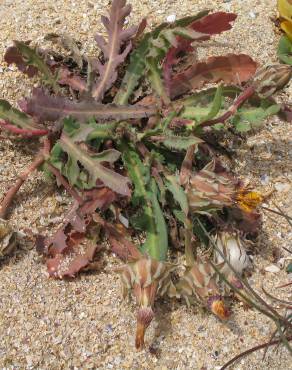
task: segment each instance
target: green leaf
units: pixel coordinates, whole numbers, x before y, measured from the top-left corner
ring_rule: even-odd
[[[27,115],[23,112],[11,106],[11,105],[8,101],[4,100],[0,100],[0,119],[2,119],[16,126],[25,130],[31,130],[31,131],[39,129],[39,127],[35,125],[35,123],[32,118]]]
[[[57,82],[57,78],[58,77],[53,74],[48,66],[42,56],[40,56],[36,49],[34,49],[27,45],[26,43],[18,41],[14,41],[15,46],[21,54],[25,61],[27,65],[29,65],[33,66],[38,69],[43,79],[48,85],[52,86],[55,91],[56,92],[60,90],[60,88]]]
[[[119,158],[120,154],[118,151],[112,149],[101,152],[92,156],[84,149],[79,146],[69,137],[63,134],[58,142],[64,152],[66,152],[70,159],[65,166],[65,175],[71,176],[67,179],[73,184],[76,184],[78,177],[84,188],[94,188],[98,179],[102,181],[104,184],[117,193],[128,196],[130,192],[128,185],[129,179],[102,165],[101,163],[106,162],[113,163]],[[84,172],[76,163],[80,163],[87,172],[86,182],[83,178]]]
[[[162,79],[161,74],[162,76],[161,68],[159,64],[155,58],[148,58],[146,62],[146,67],[148,70],[148,77],[151,82],[152,87],[160,98],[163,100],[164,104],[168,104],[169,102],[169,98],[166,93]]]
[[[171,149],[184,150],[188,149],[189,146],[201,143],[204,141],[198,137],[192,136],[185,137],[181,136],[169,135],[170,136],[165,136],[165,138],[163,141],[164,146]]]
[[[292,263],[289,263],[286,269],[287,274],[288,273],[292,273]]]
[[[183,224],[185,224],[186,218],[186,216],[184,212],[180,210],[175,210],[177,209],[173,210],[173,213],[177,220]]]
[[[237,131],[242,132],[246,132],[252,129],[255,129],[261,126],[262,122],[269,116],[274,115],[278,113],[280,109],[279,105],[275,104],[265,107],[265,103],[263,100],[262,106],[258,107],[241,107],[235,115],[231,120],[232,123],[235,127]]]
[[[132,146],[129,145],[124,142],[119,144],[119,148],[122,153],[122,157],[125,168],[126,167],[129,176],[134,186],[134,193],[131,200],[134,206],[143,203],[143,202],[147,196],[147,192],[145,186],[149,183],[150,179],[150,171],[149,167],[145,166],[142,162],[139,156]]]
[[[151,258],[164,261],[166,257],[168,245],[168,240],[166,224],[157,198],[158,192],[154,179],[150,180],[150,168],[143,163],[133,147],[132,147],[124,141],[117,146],[122,153],[124,164],[128,171],[128,174],[134,185],[134,195],[131,199],[131,202],[135,205],[140,205],[143,213],[137,225],[137,216],[131,221],[146,232],[146,241],[141,248],[143,252],[148,254]]]
[[[114,103],[124,105],[128,103],[130,97],[137,86],[141,77],[146,74],[146,60],[153,50],[155,42],[161,34],[165,29],[172,29],[176,27],[186,27],[194,21],[199,19],[207,15],[209,11],[202,11],[196,15],[182,18],[177,20],[172,24],[167,23],[163,23],[152,31],[144,35],[143,39],[140,42],[134,51],[131,53],[130,62],[120,88],[114,100]],[[162,60],[171,44],[168,43],[167,49],[160,53],[160,60]],[[157,86],[159,86],[161,82],[157,81]],[[154,78],[157,78],[156,74]]]
[[[115,95],[114,103],[121,105],[126,105],[128,102],[130,97],[137,86],[141,77],[143,76],[145,69],[145,58],[149,51],[149,45],[151,34],[149,33],[144,36],[144,37],[137,48],[131,53],[130,62],[120,88],[116,96]]]
[[[165,177],[167,178],[166,185],[167,189],[171,192],[174,198],[179,204],[181,208],[185,215],[189,214],[188,213],[189,207],[187,198],[184,190],[179,183],[177,176],[169,175]]]
[[[222,105],[222,94],[223,88],[222,90],[222,85],[219,85],[216,91],[216,93],[210,110],[208,114],[203,118],[201,122],[206,121],[207,121],[216,117],[220,110]]]
[[[142,248],[142,250],[151,256],[151,258],[161,261],[165,261],[167,257],[168,243],[168,236],[166,223],[161,209],[157,197],[157,190],[156,185],[154,179],[151,182],[151,189],[148,194],[151,204],[152,213],[151,217],[147,226],[146,236],[146,240]]]
[[[283,35],[280,40],[279,43],[278,47],[277,54],[280,60],[286,64],[291,65],[292,65],[292,43],[289,38],[285,35]]]

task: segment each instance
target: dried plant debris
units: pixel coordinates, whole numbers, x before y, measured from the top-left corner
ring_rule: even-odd
[[[230,54],[210,57],[206,60],[197,60],[194,52],[213,36],[229,30],[237,16],[232,13],[204,11],[196,15],[165,23],[146,33],[144,19],[139,26],[127,27],[126,17],[132,12],[125,0],[113,0],[108,17],[102,16],[102,22],[107,32],[107,41],[100,35],[94,36],[101,55],[90,57],[85,55],[80,44],[68,35],[49,34],[45,40],[60,44],[70,56],[32,46],[27,42],[16,41],[6,52],[5,59],[8,64],[14,64],[29,77],[40,76],[40,83],[19,102],[19,110],[4,99],[0,101],[1,128],[17,135],[40,137],[43,145],[36,159],[1,203],[1,211],[4,215],[15,194],[30,173],[39,167],[49,176],[55,177],[58,185],[64,187],[75,201],[58,230],[48,237],[38,236],[36,244],[38,252],[44,256],[50,276],[56,278],[72,278],[82,271],[102,268],[99,253],[102,241],[106,238],[111,246],[111,251],[126,264],[117,270],[122,278],[124,295],[133,293],[138,305],[136,347],[143,348],[145,331],[154,316],[154,301],[160,296],[185,299],[187,304],[202,307],[216,315],[219,319],[227,320],[231,314],[225,297],[233,296],[266,315],[288,331],[289,323],[254,292],[243,277],[252,264],[247,252],[252,248],[251,240],[261,233],[261,205],[265,197],[224,167],[216,153],[221,136],[258,130],[266,117],[280,113],[289,116],[286,106],[277,104],[271,96],[291,79],[290,65],[276,64],[262,67],[247,54]],[[9,252],[15,245],[13,233],[4,221],[1,225],[1,255]],[[280,46],[279,56],[282,61],[288,62],[289,46],[285,39]],[[185,250],[184,260],[176,257]],[[214,84],[206,90],[205,84]]]
[[[13,228],[8,221],[1,219],[0,220],[0,259],[3,257],[11,255],[21,244],[24,244],[24,234],[14,230]]]

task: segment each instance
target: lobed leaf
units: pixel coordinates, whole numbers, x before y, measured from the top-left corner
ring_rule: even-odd
[[[128,185],[129,183],[129,179],[110,169],[102,165],[103,162],[114,163],[121,154],[115,150],[107,150],[92,156],[74,142],[74,140],[63,134],[58,142],[62,150],[68,154],[68,160],[65,168],[68,178],[72,185],[76,183],[78,177],[87,188],[92,188],[96,186],[97,179],[98,180],[102,181],[105,186],[122,195],[129,196],[130,192]],[[89,175],[85,179],[79,178],[82,173],[78,163],[82,165]]]
[[[280,105],[274,104],[267,107],[263,106],[257,107],[242,107],[231,120],[232,123],[235,127],[238,132],[246,132],[256,128],[260,127],[263,121],[269,116],[277,114],[280,110]]]
[[[14,41],[14,46],[8,49],[6,53],[4,58],[7,63],[11,64],[15,63],[19,69],[30,77],[34,76],[38,72],[40,73],[43,79],[48,85],[52,86],[55,91],[59,91],[59,87],[57,83],[57,78],[51,71],[49,67],[43,58],[36,49],[31,48],[28,44],[18,41]]]
[[[109,15],[109,17],[102,16],[101,20],[108,33],[108,42],[100,35],[96,35],[95,40],[102,51],[105,59],[105,65],[98,61],[97,68],[100,75],[92,90],[92,95],[95,100],[100,101],[103,99],[105,93],[117,79],[117,68],[126,58],[132,47],[131,42],[128,41],[134,37],[138,30],[138,26],[131,27],[123,30],[125,19],[131,12],[131,5],[127,4],[125,0],[113,0]],[[127,44],[122,52],[121,51],[122,46],[127,43]]]
[[[175,75],[172,80],[170,86],[170,94],[171,98],[174,98],[185,93],[202,87],[205,83],[210,82],[214,83],[220,81],[222,81],[227,84],[234,84],[239,85],[249,80],[255,73],[257,65],[248,55],[242,54],[237,55],[235,54],[229,54],[225,56],[211,57],[205,62],[200,62],[188,68],[184,71]]]
[[[163,30],[176,27],[186,27],[195,20],[200,18],[206,15],[209,11],[203,11],[194,16],[187,17],[177,20],[171,25],[167,23],[163,23],[152,31],[146,34],[140,42],[138,46],[131,54],[130,63],[127,69],[120,88],[115,98],[115,103],[120,104],[127,104],[131,95],[137,86],[140,79],[146,72],[146,57],[150,55],[153,48],[153,43],[161,34]],[[160,59],[164,57],[166,51],[162,54]],[[171,46],[169,43],[169,47]]]

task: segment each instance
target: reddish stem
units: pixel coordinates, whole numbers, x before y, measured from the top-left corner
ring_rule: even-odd
[[[236,356],[225,364],[224,366],[220,368],[220,370],[224,370],[236,361],[241,358],[258,350],[268,347],[278,344],[282,341],[282,339],[278,339],[271,342],[265,343],[249,349],[247,351],[243,352]],[[292,340],[292,336],[288,337],[286,337],[286,338],[288,342]]]
[[[12,132],[12,133],[21,135],[26,137],[37,136],[42,136],[47,135],[49,131],[45,129],[33,129],[35,130],[25,129],[19,128],[14,125],[8,123],[0,120],[0,126],[6,130]]]
[[[5,219],[7,216],[7,212],[16,194],[22,185],[28,178],[32,172],[33,172],[44,162],[48,155],[50,151],[50,141],[46,137],[43,143],[43,147],[29,166],[25,168],[25,170],[18,175],[18,178],[15,183],[8,191],[2,201],[0,205],[0,218]]]
[[[253,86],[250,86],[242,92],[234,102],[233,104],[224,114],[217,118],[203,122],[199,125],[202,127],[212,126],[212,125],[225,122],[226,120],[236,113],[236,112],[241,105],[254,94],[255,90]]]
[[[60,172],[59,170],[49,163],[47,163],[47,165],[49,169],[55,176],[58,180],[63,186],[70,195],[80,204],[81,204],[85,201],[84,200],[77,192],[67,181],[64,177]]]

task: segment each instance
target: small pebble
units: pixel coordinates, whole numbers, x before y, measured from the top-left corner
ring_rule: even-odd
[[[171,23],[175,22],[176,18],[176,15],[174,14],[170,14],[172,15],[167,16],[166,21],[170,23]]]
[[[265,268],[264,270],[268,272],[274,273],[278,273],[280,270],[280,268],[275,265],[270,265],[266,267]]]

